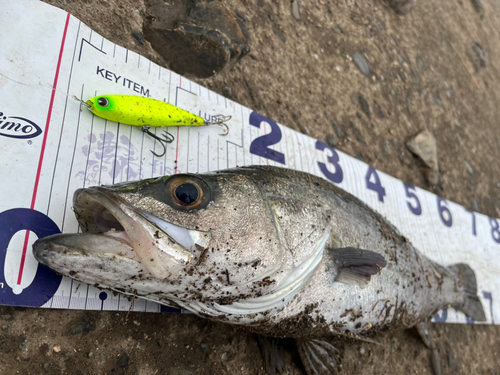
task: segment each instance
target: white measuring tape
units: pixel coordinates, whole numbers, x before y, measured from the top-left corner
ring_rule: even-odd
[[[37,238],[59,232],[76,233],[79,229],[71,208],[73,192],[79,188],[95,185],[110,184],[178,173],[198,173],[247,165],[271,165],[295,169],[323,177],[357,197],[382,214],[427,257],[443,265],[461,262],[468,263],[476,273],[479,294],[489,323],[500,322],[500,305],[498,291],[500,287],[500,262],[495,261],[500,250],[500,229],[498,220],[473,212],[421,189],[406,184],[316,140],[285,127],[149,61],[137,54],[108,41],[65,12],[38,1],[25,0],[7,3],[0,17],[4,30],[10,30],[9,38],[3,38],[0,59],[0,146],[3,156],[0,171],[3,180],[0,190],[0,304],[95,310],[129,310],[130,303],[127,297],[56,275],[51,270],[38,264],[31,254],[31,245]],[[70,98],[74,95],[84,100],[100,94],[143,95],[168,102],[210,120],[218,114],[231,115],[229,136],[220,136],[218,127],[188,128],[172,128],[175,138],[162,158],[154,157],[149,150],[157,147],[153,139],[134,127],[107,121],[80,110],[80,103]],[[444,309],[435,316],[434,321],[472,323],[462,313]],[[148,301],[136,299],[132,311],[174,311]]]

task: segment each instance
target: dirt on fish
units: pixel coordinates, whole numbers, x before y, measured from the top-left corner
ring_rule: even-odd
[[[484,1],[484,17],[477,13],[472,2],[420,2],[406,17],[398,16],[382,1],[300,2],[300,22],[293,17],[291,2],[262,0],[251,2],[227,0],[228,7],[246,16],[252,51],[231,70],[223,72],[210,79],[196,81],[221,94],[228,85],[237,102],[257,110],[265,116],[324,141],[330,135],[338,144],[338,149],[364,160],[372,166],[408,183],[434,192],[471,210],[474,198],[481,212],[491,217],[500,217],[500,164],[497,159],[500,136],[499,118],[500,62],[500,5]],[[265,374],[257,342],[252,333],[190,315],[138,313],[117,312],[90,312],[0,307],[0,374],[174,374]],[[432,374],[431,355],[414,329],[377,335],[378,344],[354,341],[344,344],[343,374]],[[500,326],[433,324],[443,374],[500,374]],[[98,1],[48,0],[53,4],[69,11],[103,36],[162,65],[162,60],[147,42],[142,47],[131,34],[142,29],[144,0]],[[441,177],[438,186],[428,185],[421,162],[406,149],[405,141],[425,129],[432,131],[437,141]],[[488,59],[488,65],[476,74],[466,52],[475,41],[481,45]],[[300,375],[304,372],[294,345],[287,345],[284,374]],[[372,76],[367,77],[358,71],[351,58],[357,51],[367,57]],[[371,118],[365,116],[359,100],[361,94],[371,108]]]

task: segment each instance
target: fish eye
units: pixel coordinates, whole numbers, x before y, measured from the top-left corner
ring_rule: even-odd
[[[97,103],[102,107],[107,107],[109,105],[109,101],[108,99],[104,97],[101,97],[97,99]]]
[[[175,209],[184,210],[191,210],[204,208],[208,205],[210,198],[210,191],[207,184],[202,180],[194,176],[184,175],[177,175],[168,179],[165,186],[167,193],[167,203]]]
[[[199,195],[198,190],[194,184],[188,183],[184,183],[186,184],[179,185],[175,190],[175,196],[176,196],[178,200],[187,205],[191,204],[197,200]]]

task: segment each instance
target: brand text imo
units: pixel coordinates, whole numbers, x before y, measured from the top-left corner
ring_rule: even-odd
[[[42,129],[38,125],[31,121],[25,118],[19,117],[10,116],[10,117],[5,116],[3,112],[0,112],[0,135],[6,137],[24,139],[32,138],[36,137],[42,133]]]

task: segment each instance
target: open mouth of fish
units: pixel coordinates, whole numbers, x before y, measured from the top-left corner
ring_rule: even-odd
[[[189,263],[207,247],[211,237],[210,232],[191,230],[165,221],[145,211],[133,208],[113,195],[107,194],[105,188],[78,189],[74,196],[74,212],[84,234],[61,234],[47,237],[37,241],[34,245],[34,256],[43,263],[48,253],[60,251],[63,247],[66,255],[68,251],[77,252],[84,256],[90,254],[103,254],[126,258],[138,262],[150,273],[158,279],[164,279]],[[49,266],[53,267],[52,262]]]

